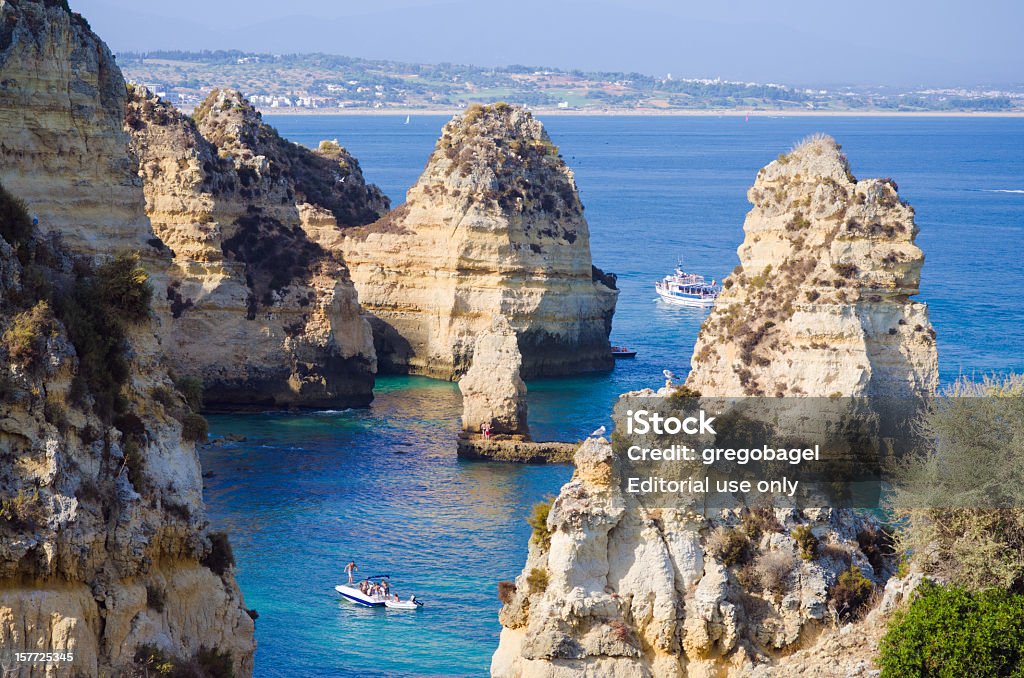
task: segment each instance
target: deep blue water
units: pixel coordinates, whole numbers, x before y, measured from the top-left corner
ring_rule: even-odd
[[[360,675],[484,676],[499,633],[495,582],[514,577],[522,567],[530,528],[523,521],[533,503],[557,490],[570,476],[569,468],[460,463],[453,452],[459,401],[454,385],[413,378],[380,379],[375,403],[367,410],[309,415],[218,416],[211,419],[214,434],[242,433],[248,440],[204,453],[204,467],[217,474],[207,482],[207,499],[214,524],[230,529],[239,566],[238,577],[249,605],[259,610],[257,676]],[[618,274],[621,291],[612,340],[640,349],[636,361],[621,361],[611,374],[530,383],[530,424],[537,436],[576,440],[608,420],[611,402],[622,391],[657,384],[664,367],[685,374],[703,313],[655,304],[651,285],[682,256],[699,272],[721,279],[736,265],[748,189],[759,168],[811,132],[826,131],[842,143],[857,177],[892,176],[917,211],[918,241],[926,255],[920,299],[929,303],[938,338],[941,379],[947,384],[958,376],[1024,369],[1024,119],[854,118],[553,117],[544,123],[576,175],[590,225],[594,263]],[[399,204],[424,166],[446,117],[416,116],[408,126],[397,116],[266,116],[287,138],[310,145],[335,137],[359,158],[365,175]],[[337,601],[332,590],[348,558],[356,558],[363,574],[391,572],[401,593],[416,593],[429,603],[420,613],[365,611]]]

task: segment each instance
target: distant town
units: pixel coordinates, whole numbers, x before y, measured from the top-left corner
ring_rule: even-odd
[[[841,112],[976,112],[1024,114],[1024,87],[996,88],[901,89],[876,86],[817,88],[774,83],[739,82],[719,79],[673,77],[670,72],[660,77],[636,73],[592,72],[515,65],[491,68],[452,64],[414,64],[322,54],[271,55],[233,51],[120,53],[116,57],[127,79],[147,85],[154,92],[185,110],[195,107],[213,88],[226,87],[241,90],[260,110],[291,110],[295,112],[453,110],[470,104],[506,101],[544,110],[589,113],[738,111]]]

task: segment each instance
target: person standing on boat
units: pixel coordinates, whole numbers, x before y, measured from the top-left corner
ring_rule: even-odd
[[[354,583],[354,573],[358,568],[354,560],[351,561],[345,566],[344,571],[348,577],[348,584],[350,585]]]

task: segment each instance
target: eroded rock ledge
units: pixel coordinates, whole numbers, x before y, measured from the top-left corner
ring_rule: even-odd
[[[209,408],[331,407],[365,405],[371,400],[376,361],[369,326],[361,315],[356,293],[337,247],[342,228],[371,222],[387,211],[388,203],[377,188],[366,184],[356,160],[335,142],[325,142],[315,152],[282,139],[238,92],[214,91],[190,119],[137,84],[129,87],[126,127],[131,134],[154,231],[174,254],[164,295],[168,306],[162,325],[166,352],[175,373],[201,378]]]
[[[505,315],[517,333],[525,378],[611,368],[612,362],[608,340],[617,293],[613,278],[592,267],[588,228],[572,174],[538,120],[522,108],[500,104],[485,107],[475,106],[448,122],[423,174],[407,194],[406,203],[373,225],[348,231],[342,247],[361,301],[373,324],[380,369],[455,380],[469,368],[475,335],[487,327],[493,314]]]

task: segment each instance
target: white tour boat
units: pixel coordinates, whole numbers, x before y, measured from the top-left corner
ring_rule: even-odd
[[[665,276],[662,280],[655,283],[656,291],[660,298],[670,304],[705,308],[713,305],[720,291],[715,280],[708,284],[703,276],[684,272],[680,263],[673,274]]]

